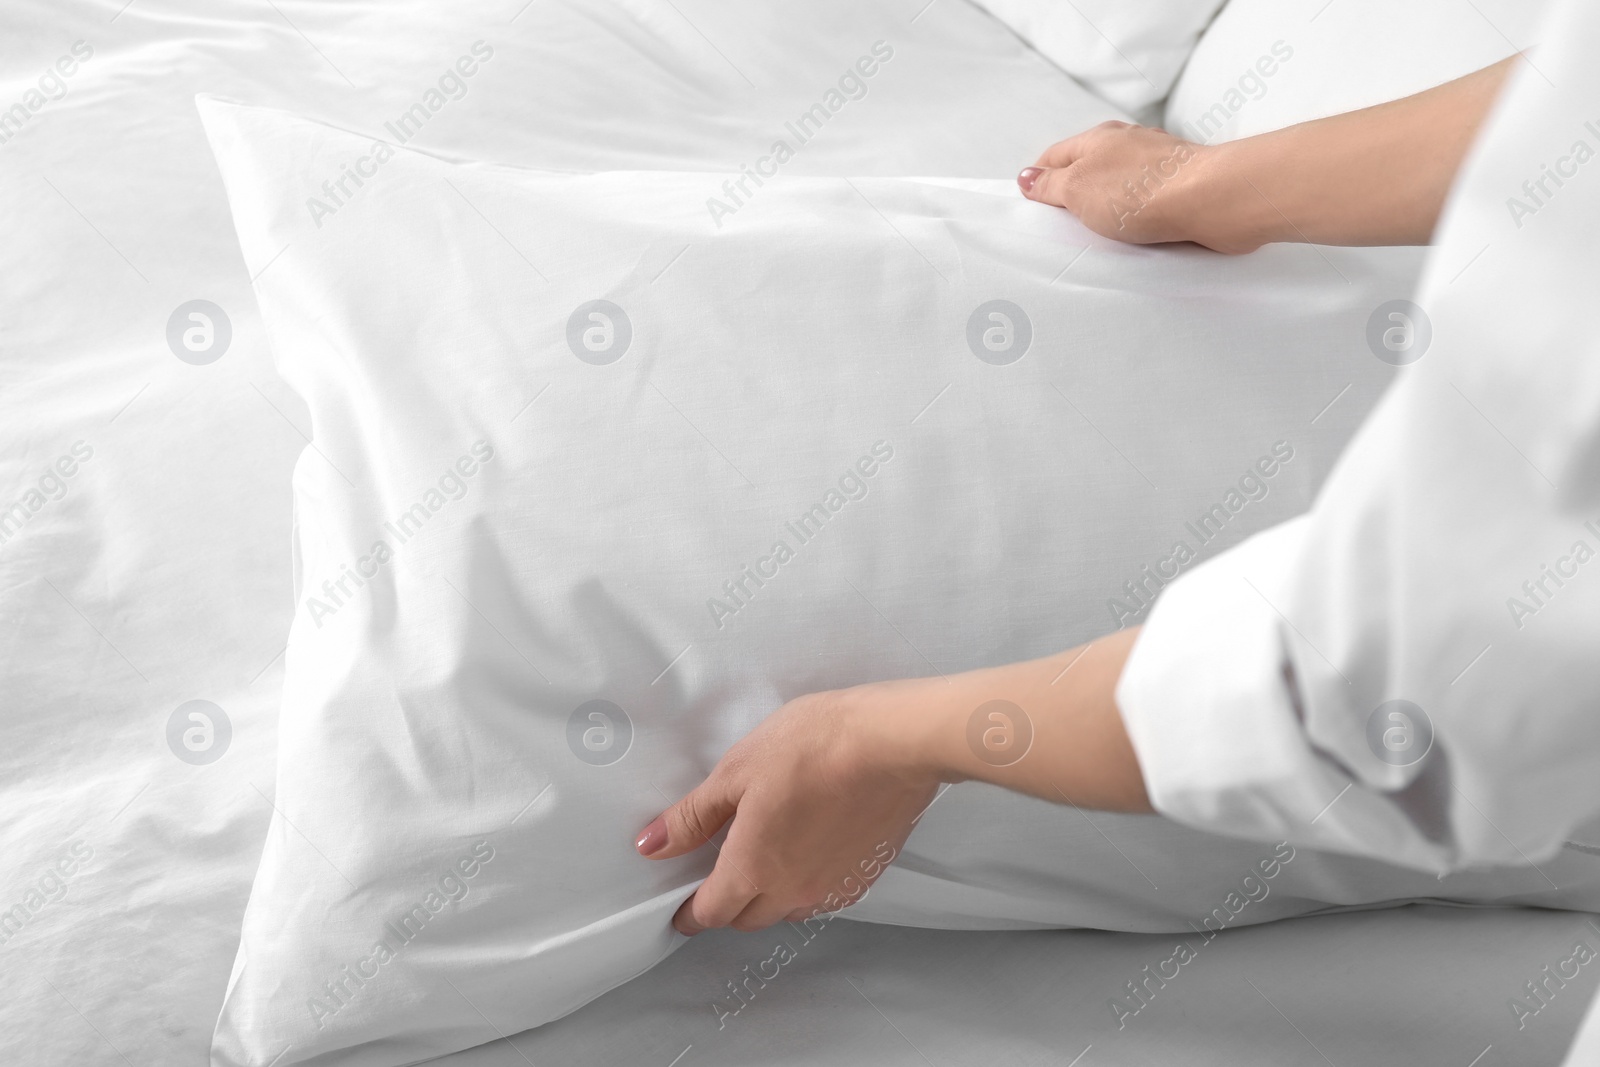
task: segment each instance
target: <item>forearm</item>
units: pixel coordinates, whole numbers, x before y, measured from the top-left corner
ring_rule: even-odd
[[[1205,244],[1212,231],[1229,231],[1249,246],[1282,240],[1341,245],[1426,244],[1431,237],[1455,175],[1514,62],[1515,56],[1470,75],[1408,98],[1205,149],[1198,186],[1209,205],[1198,205],[1194,217]],[[1214,243],[1231,243],[1219,234]]]
[[[1051,657],[949,676],[874,684],[847,691],[865,724],[865,743],[872,756],[911,780],[926,778],[949,782],[979,780],[1060,803],[1069,803],[1096,809],[1131,812],[1151,812],[1139,766],[1115,702],[1115,687],[1139,631],[1134,627]]]

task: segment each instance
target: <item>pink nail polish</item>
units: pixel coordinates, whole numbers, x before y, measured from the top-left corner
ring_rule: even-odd
[[[1042,168],[1034,167],[1026,167],[1017,175],[1017,183],[1024,193],[1030,193],[1038,177],[1042,172]]]
[[[663,818],[658,817],[640,834],[635,843],[636,850],[645,856],[649,856],[665,847],[668,842],[668,834],[666,825]]]

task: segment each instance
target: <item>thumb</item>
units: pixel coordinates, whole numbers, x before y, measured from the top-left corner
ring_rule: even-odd
[[[653,859],[668,859],[689,853],[702,846],[732,818],[737,808],[737,799],[719,782],[709,778],[652,821],[636,838],[635,847],[643,855]]]
[[[1033,200],[1072,210],[1076,199],[1066,167],[1044,168],[1035,166],[1022,169],[1017,178],[1018,186],[1026,197]]]

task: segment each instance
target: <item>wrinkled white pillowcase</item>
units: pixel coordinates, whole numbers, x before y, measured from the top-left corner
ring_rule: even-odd
[[[1249,257],[1114,245],[1000,183],[782,177],[725,191],[721,174],[558,175],[436,159],[273,111],[202,102],[281,375],[309,405],[314,439],[295,468],[299,605],[288,648],[275,811],[214,1044],[216,1065],[326,1063],[394,1067],[556,1019],[650,966],[680,943],[668,920],[710,866],[710,853],[654,864],[632,852],[636,830],[705,775],[727,747],[788,697],[871,679],[963,670],[1053,652],[1133,620],[1163,572],[1295,513],[1392,370],[1366,350],[1367,321],[1374,306],[1409,290],[1417,254],[1276,247]],[[1185,931],[1240,894],[1241,879],[1284,854],[1272,845],[1216,839],[1155,818],[1094,815],[968,784],[934,803],[895,864],[850,915],[951,928],[1068,926]],[[1257,922],[1327,907],[1444,893],[1501,899],[1545,888],[1538,874],[1441,883],[1365,862],[1301,853],[1235,921]],[[1202,544],[1202,515],[1223,533]],[[712,1011],[684,1026],[716,1028]]]
[[[1133,112],[1166,98],[1205,27],[1225,0],[974,0],[1055,64],[1108,101]]]
[[[1227,141],[1404,97],[1471,73],[1532,44],[1549,0],[1336,0],[1230,0],[1196,46],[1167,103],[1164,126],[1176,134],[1207,143]]]

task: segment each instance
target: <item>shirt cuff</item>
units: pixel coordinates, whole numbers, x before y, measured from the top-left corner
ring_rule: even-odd
[[[1443,851],[1409,822],[1384,793],[1363,783],[1337,758],[1315,744],[1306,722],[1291,626],[1278,607],[1295,572],[1311,521],[1306,515],[1260,533],[1169,583],[1153,608],[1120,678],[1116,698],[1155,810],[1176,821],[1222,835],[1261,840],[1286,840],[1309,847],[1368,856],[1436,872],[1449,863]]]

